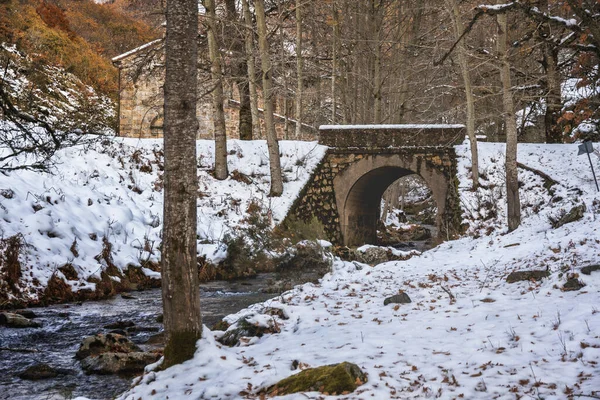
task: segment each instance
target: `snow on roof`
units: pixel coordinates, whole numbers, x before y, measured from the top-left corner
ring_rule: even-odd
[[[162,41],[163,41],[163,38],[160,38],[153,41],[147,43],[141,46],[131,50],[127,52],[112,58],[112,63],[117,62],[134,54],[142,50],[149,48]]]
[[[374,130],[391,129],[395,130],[402,129],[457,129],[465,128],[465,126],[461,124],[391,124],[380,124],[382,125],[370,124],[372,125],[366,124],[368,125],[321,125],[318,130]]]

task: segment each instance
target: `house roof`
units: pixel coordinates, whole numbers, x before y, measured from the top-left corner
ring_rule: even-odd
[[[112,59],[112,63],[116,63],[137,53],[143,50],[150,48],[163,41],[164,39],[165,38],[160,38],[153,41],[149,42],[145,44],[113,58]]]

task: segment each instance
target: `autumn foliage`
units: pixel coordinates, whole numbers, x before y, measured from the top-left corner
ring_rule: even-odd
[[[72,73],[101,92],[116,97],[118,87],[117,78],[117,71],[111,63],[110,58],[136,47],[157,37],[159,33],[147,25],[124,14],[120,10],[109,5],[97,4],[90,0],[5,0],[0,3],[0,42],[16,44],[18,49],[26,53],[42,67],[47,64],[59,66]]]

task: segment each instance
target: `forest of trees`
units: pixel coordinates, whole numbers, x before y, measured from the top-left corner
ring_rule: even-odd
[[[200,0],[200,41],[209,40],[200,50],[210,52],[216,102],[224,81],[237,88],[240,99],[240,137],[249,139],[257,129],[259,95],[277,99],[273,110],[289,120],[286,131],[288,138],[299,136],[300,122],[315,127],[326,124],[465,122],[470,134],[486,135],[493,140],[504,139],[505,123],[502,117],[502,59],[498,51],[498,14],[507,16],[507,54],[518,133],[522,139],[560,142],[595,133],[593,129],[577,129],[584,122],[593,122],[598,118],[596,89],[598,69],[599,5],[593,0],[531,0],[485,6],[470,0],[419,1],[381,0],[358,1],[342,0]],[[0,41],[15,44],[42,65],[48,63],[61,66],[89,84],[116,99],[118,90],[115,68],[109,63],[111,58],[160,36],[165,16],[165,1],[116,0],[98,3],[91,0],[8,0],[0,3]],[[566,104],[561,97],[561,85],[569,80],[588,95]],[[261,24],[264,8],[264,31],[261,36]]]
[[[268,77],[278,100],[277,111],[286,117],[314,126],[329,124],[444,122],[465,122],[472,130],[495,139],[504,138],[504,129],[501,72],[504,58],[508,65],[515,112],[519,112],[517,129],[520,135],[535,139],[557,143],[590,133],[575,129],[582,121],[595,121],[598,103],[592,95],[581,101],[563,105],[560,85],[573,77],[573,83],[591,93],[596,91],[598,51],[594,32],[599,26],[597,14],[599,6],[595,1],[528,1],[485,7],[474,1],[413,1],[375,0],[360,2],[345,0],[312,1],[286,1],[282,0],[249,2],[249,17],[241,10],[248,1],[218,0],[202,2],[212,13],[201,19],[206,30],[213,31],[220,54],[223,77],[238,85],[246,114],[251,115],[252,85],[262,86],[260,66],[266,61],[261,47],[260,14],[264,2],[269,61]],[[498,16],[506,16],[506,58],[499,54]],[[294,138],[295,124],[289,124],[289,137]]]

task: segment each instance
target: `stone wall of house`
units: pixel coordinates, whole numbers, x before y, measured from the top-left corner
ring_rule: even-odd
[[[114,59],[114,63],[119,69],[119,136],[141,138],[160,138],[163,134],[163,115],[164,52],[162,40],[155,43]],[[197,104],[197,113],[199,126],[197,138],[202,139],[212,139],[214,134],[212,100],[209,93],[200,98]],[[295,121],[288,120],[287,135],[285,131],[285,118],[275,115],[275,128],[279,139],[317,140],[317,131],[309,126],[303,126],[301,137],[295,138]],[[226,130],[229,138],[239,138],[239,102],[234,99],[227,99],[224,103]],[[198,93],[208,93],[210,84],[210,78],[200,70]],[[265,121],[261,117],[261,133],[254,133],[254,139],[265,139]],[[225,82],[224,92],[238,98],[236,89]]]

